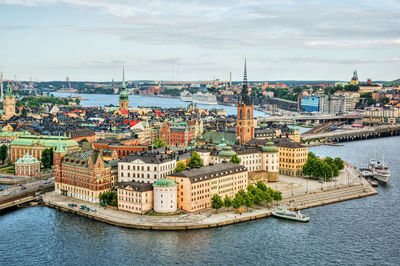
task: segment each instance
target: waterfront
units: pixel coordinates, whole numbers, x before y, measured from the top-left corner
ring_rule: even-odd
[[[358,141],[346,143],[342,147],[320,146],[309,149],[321,156],[340,156],[344,159],[359,166],[369,160],[375,148],[377,154],[384,152],[392,172],[390,186],[378,188],[379,195],[305,210],[311,217],[310,223],[303,224],[269,218],[214,229],[185,232],[159,232],[124,229],[45,207],[24,208],[0,216],[1,239],[0,256],[4,265],[30,265],[45,264],[72,265],[141,264],[190,264],[194,262],[205,264],[272,264],[325,265],[329,264],[354,265],[393,265],[398,263],[400,249],[398,244],[400,223],[395,214],[399,212],[399,181],[400,163],[397,153],[400,136],[373,140]]]
[[[154,96],[149,96],[129,95],[129,103],[131,107],[145,106],[146,107],[155,106],[163,108],[183,107],[187,107],[191,102],[184,102],[177,98],[158,97]],[[80,105],[84,107],[90,107],[103,106],[112,104],[113,105],[118,106],[119,96],[118,94],[79,94],[84,100],[81,101]],[[237,110],[236,106],[216,105],[200,105],[200,104],[196,106],[200,108],[207,109],[217,108],[226,110],[227,115],[237,115]],[[72,97],[76,97],[78,94],[62,93],[52,92],[53,95],[59,97],[68,97],[72,95]],[[254,110],[254,116],[257,117],[265,116],[266,114],[260,111]]]

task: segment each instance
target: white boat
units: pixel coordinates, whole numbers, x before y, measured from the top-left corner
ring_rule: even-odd
[[[309,216],[303,214],[298,210],[297,212],[284,209],[279,209],[277,210],[272,212],[272,215],[276,216],[276,217],[288,219],[298,221],[304,222],[308,222],[310,220]]]
[[[374,178],[378,181],[385,183],[385,184],[388,183],[389,178],[391,174],[389,169],[388,168],[385,164],[383,160],[381,161],[373,159],[372,158],[369,162],[368,168],[372,171],[373,177]]]
[[[197,92],[197,93],[192,96],[192,102],[197,104],[212,105],[217,105],[218,103],[215,95],[208,93]]]
[[[192,94],[189,92],[185,90],[186,91],[183,91],[180,95],[180,99],[185,102],[189,102],[192,101]]]

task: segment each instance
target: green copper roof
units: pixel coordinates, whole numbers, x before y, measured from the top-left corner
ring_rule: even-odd
[[[265,145],[262,149],[263,152],[268,153],[278,153],[278,148],[276,146],[275,147],[273,143],[269,138],[267,142]]]
[[[153,187],[174,187],[178,186],[178,184],[174,182],[174,181],[170,179],[164,178],[165,179],[160,179],[156,181],[153,185]]]
[[[40,162],[34,157],[33,157],[28,153],[26,154],[22,157],[16,161],[16,164],[32,164]]]
[[[123,69],[123,73],[122,82],[120,95],[119,97],[120,101],[124,101],[128,100],[128,95],[126,89],[125,79],[125,75],[124,68]]]
[[[0,136],[3,137],[11,137],[18,136],[31,135],[31,133],[27,131],[0,131]]]
[[[48,147],[52,147],[56,148],[59,143],[58,136],[47,136],[43,135],[35,136],[37,135],[34,135],[30,136],[21,136],[17,139],[13,140],[10,144],[11,145],[16,145],[27,146],[38,145]],[[72,147],[79,146],[77,142],[66,137],[60,137],[61,142],[63,147]]]
[[[233,156],[232,155],[236,154],[236,152],[232,150],[232,148],[228,145],[226,145],[223,150],[218,153],[218,157],[223,158],[229,159]]]
[[[61,153],[61,152],[65,153],[66,151],[61,142],[61,139],[59,134],[58,139],[58,141],[56,149],[56,152]]]
[[[6,89],[6,96],[13,96],[12,89],[11,85],[9,84],[7,84]]]

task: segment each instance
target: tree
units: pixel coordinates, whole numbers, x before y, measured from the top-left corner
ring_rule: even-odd
[[[174,171],[175,173],[180,172],[186,169],[187,167],[185,163],[181,161],[179,161],[176,166],[175,170]]]
[[[282,200],[282,193],[279,191],[274,191],[272,196],[273,200],[276,200],[277,202],[281,200]]]
[[[258,188],[263,191],[267,191],[267,186],[261,181],[260,181],[256,183],[257,188]]]
[[[50,153],[49,151],[50,155],[50,166],[53,166],[54,164],[53,160],[54,158],[54,152],[52,146],[50,149]]]
[[[248,210],[248,208],[251,208],[253,207],[253,204],[254,196],[250,193],[246,193],[244,199],[244,204]]]
[[[211,207],[216,210],[216,211],[222,207],[223,207],[224,203],[221,198],[218,194],[214,194],[212,198],[211,199]]]
[[[191,156],[189,160],[189,164],[188,165],[190,168],[194,168],[198,166],[203,167],[201,166],[205,166],[204,165],[200,156],[196,151],[194,151]]]
[[[231,157],[230,161],[229,162],[237,164],[240,164],[241,160],[238,156],[237,154],[233,154]]]
[[[85,138],[80,141],[82,142],[90,142]]]
[[[237,197],[235,197],[232,202],[232,207],[235,209],[239,209],[242,204],[241,205],[241,200]]]
[[[81,99],[77,98],[76,97],[75,102],[78,106],[80,104],[80,100]]]
[[[342,159],[338,157],[334,159],[333,162],[336,166],[338,169],[339,170],[345,169],[344,168],[344,163]]]
[[[27,111],[26,108],[22,108],[21,112],[21,116],[24,117],[28,116],[27,115]]]
[[[167,146],[166,142],[161,138],[159,138],[154,141],[154,145],[156,148],[160,148],[165,147]]]
[[[47,169],[51,168],[51,154],[50,149],[44,149],[42,152],[42,156],[41,161],[44,168]]]
[[[3,144],[0,148],[0,160],[2,160],[3,165],[4,163],[4,162],[7,158],[8,149],[6,145]]]
[[[99,196],[100,201],[104,202],[106,204],[117,207],[118,206],[118,202],[117,195],[115,191],[109,191],[104,193]]]
[[[224,199],[224,206],[228,208],[232,206],[232,202],[233,203],[231,198],[227,195],[226,195]]]

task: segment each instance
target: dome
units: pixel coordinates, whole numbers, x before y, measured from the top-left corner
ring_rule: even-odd
[[[15,162],[18,164],[30,164],[39,163],[39,161],[34,157],[33,157],[28,153],[26,154]]]
[[[278,148],[275,146],[274,146],[273,142],[269,139],[265,145],[262,149],[262,152],[269,153],[278,153]]]
[[[226,145],[223,150],[218,153],[218,157],[223,158],[227,158],[231,159],[229,158],[233,157],[231,156],[236,154],[236,152],[232,150],[232,148],[228,145]]]
[[[153,187],[174,187],[178,186],[178,184],[174,182],[174,181],[170,179],[164,178],[165,179],[160,179],[156,181],[153,185]]]

